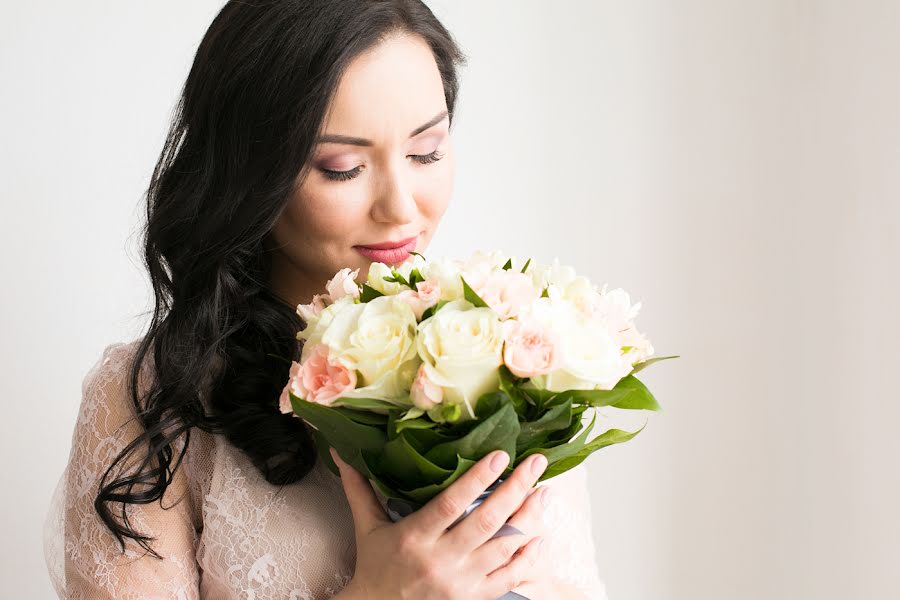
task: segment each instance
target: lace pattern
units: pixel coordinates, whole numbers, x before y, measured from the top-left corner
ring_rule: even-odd
[[[69,459],[56,487],[44,527],[44,554],[53,587],[60,598],[85,599],[175,599],[318,600],[333,597],[352,577],[356,551],[352,515],[339,479],[319,460],[304,480],[282,487],[269,484],[241,451],[221,437],[193,429],[185,457],[161,503],[128,506],[126,514],[135,528],[156,538],[150,545],[164,557],[157,561],[132,540],[127,540],[125,553],[94,510],[93,502],[101,476],[116,454],[140,432],[124,384],[138,342],[109,344],[83,379],[81,404],[73,433]],[[546,555],[556,576],[582,590],[591,600],[607,600],[594,557],[586,473],[583,465],[541,484],[553,486],[556,498],[545,514],[549,533]],[[184,439],[175,444],[176,457]]]

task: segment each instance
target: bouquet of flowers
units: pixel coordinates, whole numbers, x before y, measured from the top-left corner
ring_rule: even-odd
[[[622,289],[601,289],[557,260],[543,266],[494,252],[479,251],[465,260],[428,260],[416,252],[397,266],[372,262],[365,282],[357,283],[358,270],[342,269],[326,285],[326,291],[296,309],[306,325],[296,336],[303,344],[300,361],[294,361],[280,400],[280,411],[300,417],[311,426],[320,454],[332,472],[338,473],[328,450],[332,446],[346,462],[368,477],[395,508],[388,512],[395,521],[429,501],[487,453],[501,448],[511,456],[505,475],[529,455],[542,452],[549,461],[541,481],[573,468],[598,449],[627,441],[641,431],[610,429],[589,439],[599,407],[660,411],[656,398],[635,375],[649,364],[675,356],[651,358],[653,346],[633,325],[639,308]],[[588,408],[592,419],[585,427]]]

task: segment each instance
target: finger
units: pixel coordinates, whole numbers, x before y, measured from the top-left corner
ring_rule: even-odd
[[[496,537],[489,540],[480,546],[466,558],[470,565],[468,571],[481,573],[486,576],[506,564],[512,559],[516,552],[523,548],[536,536],[524,532],[510,534]]]
[[[331,455],[339,469],[342,483],[353,517],[357,535],[365,535],[371,532],[375,528],[391,521],[382,507],[367,478],[342,459],[334,448],[330,448]]]
[[[545,511],[552,497],[552,486],[544,482],[532,490],[521,506],[514,510],[513,515],[507,520],[507,524],[533,537],[546,534]]]
[[[509,463],[509,454],[499,449],[488,454],[473,465],[455,481],[420,508],[403,519],[434,539],[443,535],[446,530],[485,489],[495,482]]]
[[[445,534],[445,541],[462,554],[470,553],[493,536],[510,517],[513,511],[520,506],[547,465],[547,459],[543,454],[537,453],[530,456],[516,467],[512,475],[501,483],[488,497],[457,525]]]
[[[528,579],[528,574],[538,560],[540,554],[542,537],[535,537],[518,554],[514,555],[508,563],[489,574],[480,588],[490,592],[490,597],[499,597],[511,590],[518,587]]]

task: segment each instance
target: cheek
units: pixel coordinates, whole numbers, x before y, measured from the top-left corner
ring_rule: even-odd
[[[318,189],[312,184],[298,192],[291,200],[282,216],[281,233],[301,240],[304,245],[326,246],[330,243],[340,243],[352,238],[353,233],[365,218],[364,205],[339,198],[333,191]]]
[[[454,185],[455,166],[452,153],[449,153],[432,172],[428,178],[423,181],[420,187],[420,191],[417,195],[417,203],[421,212],[431,224],[435,224],[445,212],[451,199]]]

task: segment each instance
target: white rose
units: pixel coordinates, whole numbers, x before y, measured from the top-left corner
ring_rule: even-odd
[[[400,283],[389,281],[385,281],[383,277],[392,277],[392,272],[391,267],[381,262],[372,262],[369,267],[367,281],[368,286],[386,295],[394,295],[407,288]]]
[[[622,354],[618,341],[609,331],[605,323],[585,318],[571,301],[553,297],[539,299],[532,304],[529,312],[533,317],[558,334],[561,344],[561,367],[547,374],[533,377],[532,382],[538,387],[555,391],[563,391],[569,389],[612,389],[620,379],[630,372],[632,365]]]
[[[509,259],[506,255],[499,251],[492,251],[488,252],[480,250],[461,262],[461,273],[468,285],[474,289],[482,286],[491,274],[497,271],[501,271],[503,266]]]
[[[426,279],[432,280],[437,280],[441,290],[440,300],[449,301],[463,299],[464,297],[462,282],[460,278],[460,266],[457,260],[443,258],[439,258],[428,262],[420,271]]]
[[[424,268],[426,264],[425,260],[419,255],[410,255],[406,260],[399,264],[392,267],[384,263],[378,262],[370,263],[367,280],[367,284],[374,289],[386,295],[394,295],[411,288],[397,282],[386,281],[382,278],[392,276],[392,269],[397,271],[408,281],[413,270],[418,269],[422,276],[428,278],[424,272]]]
[[[344,296],[339,300],[324,307],[318,314],[312,313],[307,313],[310,318],[305,328],[301,331],[297,333],[297,339],[305,341],[304,348],[313,346],[319,343],[323,334],[330,324],[336,314],[348,307],[354,305],[354,299],[349,296]]]
[[[420,360],[416,354],[415,339],[417,322],[413,311],[406,303],[394,296],[383,296],[366,303],[350,304],[335,314],[322,334],[321,339],[344,364],[357,371],[359,387],[352,393],[343,395],[347,397],[368,397],[408,403],[408,393]]]
[[[502,363],[502,353],[503,339],[501,322],[493,310],[483,307],[477,308],[465,300],[455,300],[448,303],[431,318],[419,324],[417,348],[429,380],[443,388],[443,403],[448,404],[464,404],[469,418],[475,418],[474,403],[485,393],[499,389],[499,368]]]

